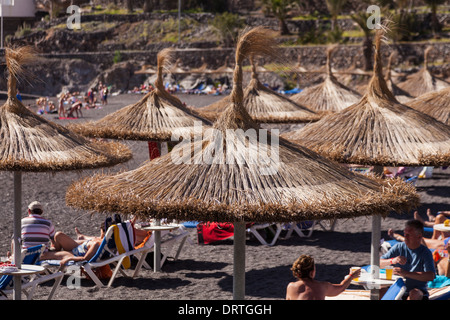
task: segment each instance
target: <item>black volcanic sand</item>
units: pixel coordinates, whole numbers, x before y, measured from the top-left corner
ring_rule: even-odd
[[[301,238],[294,234],[289,240],[279,240],[274,247],[262,246],[256,239],[250,237],[247,241],[246,260],[246,300],[284,300],[287,283],[293,280],[290,268],[297,257],[302,254],[308,254],[314,256],[317,266],[317,279],[339,283],[347,273],[350,267],[366,265],[370,263],[371,220],[368,216],[349,220],[339,220],[333,232],[325,231],[318,225],[310,238]],[[233,243],[231,239],[214,244],[198,245],[196,233],[193,229],[190,236],[192,244],[186,243],[178,261],[167,261],[160,273],[143,269],[138,277],[134,279],[124,277],[119,275],[111,288],[93,289],[93,282],[83,278],[80,289],[68,289],[65,277],[55,299],[60,300],[225,300],[232,299],[233,275]],[[53,221],[56,229],[75,237],[74,227],[78,227],[82,233],[98,235],[100,223],[104,220],[104,216],[76,210],[65,205],[66,189],[72,181],[94,173],[90,170],[79,172],[49,173],[24,173],[22,203],[24,217],[28,203],[37,200],[45,205],[45,216]],[[432,178],[419,180],[417,184],[422,203],[418,210],[422,217],[426,219],[426,211],[428,207],[435,213],[440,210],[450,210],[450,169],[435,168]],[[9,172],[0,172],[2,184],[1,191],[2,223],[0,227],[1,245],[0,255],[4,256],[10,248],[10,241],[13,230],[13,174]],[[81,121],[97,119],[105,115],[140,99],[143,95],[125,94],[109,98],[109,104],[101,109],[83,110],[84,118],[70,121]],[[103,170],[111,172],[133,169],[149,158],[147,143],[126,141],[134,153],[134,158],[126,164]],[[382,238],[386,238],[389,227],[401,232],[405,222],[413,217],[413,212],[402,215],[392,214],[382,220]],[[179,95],[180,99],[190,105],[201,107],[222,98],[222,96]],[[45,299],[44,294],[49,293],[49,286],[42,286],[35,294],[35,299]],[[48,119],[61,124],[66,123],[56,119],[56,115],[43,115]]]

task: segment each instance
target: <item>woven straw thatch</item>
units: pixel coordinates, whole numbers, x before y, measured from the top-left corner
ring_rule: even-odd
[[[396,179],[387,183],[378,179],[353,173],[335,163],[321,157],[305,148],[294,145],[282,139],[277,143],[269,133],[266,140],[264,134],[243,107],[244,93],[242,89],[242,60],[253,54],[273,54],[273,34],[264,28],[258,27],[247,32],[241,37],[236,50],[236,65],[233,81],[233,88],[227,108],[214,125],[214,130],[208,130],[200,141],[187,141],[184,145],[180,144],[169,154],[147,162],[137,169],[113,175],[99,175],[78,181],[71,185],[65,198],[68,205],[99,212],[118,212],[146,217],[186,220],[234,222],[251,221],[294,221],[314,219],[328,219],[387,213],[392,210],[403,210],[417,204],[417,196],[412,186]]]
[[[332,73],[331,64],[331,57],[332,51],[337,47],[333,46],[327,50],[327,74],[324,82],[318,85],[312,86],[305,89],[303,91],[292,96],[291,100],[299,104],[304,105],[317,112],[335,112],[343,109],[359,101],[361,95],[357,92],[347,87],[338,81]]]
[[[165,49],[159,52],[157,59],[158,72],[154,90],[145,95],[141,100],[134,104],[125,107],[97,121],[67,125],[69,129],[89,137],[97,137],[113,139],[140,140],[149,140],[162,142],[171,140],[172,135],[180,136],[184,136],[191,131],[196,121],[200,121],[205,125],[211,125],[208,121],[194,114],[176,97],[167,92],[164,87],[162,74],[163,69],[170,59],[171,49]]]
[[[395,51],[390,54],[387,67],[385,78],[387,86],[390,92],[392,92],[398,101],[402,103],[405,103],[413,98],[409,93],[404,90],[403,90],[397,86],[394,82],[392,78],[392,61],[396,54],[396,52]]]
[[[450,126],[450,88],[446,88],[436,92],[430,92],[422,95],[406,103],[410,107],[423,113],[427,114],[440,121]]]
[[[136,71],[135,74],[156,74],[157,72],[156,68],[152,67],[154,66],[147,65],[143,65],[140,70]]]
[[[169,69],[169,72],[173,74],[188,74],[189,72],[181,68],[179,65],[181,61],[181,59],[177,59],[176,63],[175,64],[172,68]]]
[[[376,38],[376,47],[374,69],[374,75],[370,82],[366,93],[359,102],[337,113],[328,115],[317,122],[309,125],[299,130],[287,133],[281,136],[294,142],[307,147],[327,157],[343,163],[388,166],[435,166],[448,165],[450,161],[450,128],[431,117],[398,102],[388,89],[382,74],[380,51],[382,31],[378,31]]]
[[[205,61],[204,57],[201,57],[202,65],[200,67],[191,69],[189,72],[189,73],[198,74],[207,74],[211,73],[212,70],[208,68],[207,63]]]
[[[254,120],[261,123],[300,123],[318,121],[321,116],[315,112],[299,104],[292,101],[288,98],[268,88],[261,83],[258,78],[257,68],[252,59],[252,78],[249,84],[245,89],[243,103],[245,108],[252,118]],[[231,98],[228,96],[210,105],[200,108],[195,109],[202,116],[213,121],[215,121],[226,108]]]
[[[304,67],[303,66],[301,62],[301,55],[298,55],[297,59],[297,63],[291,71],[293,72],[302,73],[306,73],[309,71]]]
[[[229,58],[228,55],[225,59],[225,60],[224,64],[220,67],[211,71],[211,73],[216,74],[232,74],[234,71],[234,69],[228,66],[228,62]]]
[[[447,82],[432,75],[428,69],[428,59],[429,53],[432,49],[432,47],[427,47],[424,52],[424,66],[417,72],[410,76],[404,81],[398,84],[398,87],[409,93],[411,96],[416,97],[429,92],[436,91],[449,87],[450,83]]]
[[[8,98],[5,104],[0,107],[0,170],[17,171],[57,171],[96,168],[110,166],[127,161],[133,157],[129,148],[117,142],[107,142],[91,141],[57,124],[50,122],[28,110],[16,97],[17,87],[16,89],[17,79],[23,72],[23,66],[35,59],[32,50],[27,47],[20,48],[5,48],[6,60],[9,73],[8,82]]]

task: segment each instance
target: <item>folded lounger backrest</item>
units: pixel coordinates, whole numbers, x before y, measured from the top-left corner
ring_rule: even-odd
[[[401,300],[406,290],[406,287],[402,278],[398,278],[392,286],[388,289],[384,295],[381,300]]]

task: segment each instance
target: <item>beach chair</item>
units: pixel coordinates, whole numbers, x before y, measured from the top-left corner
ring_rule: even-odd
[[[196,234],[197,230],[197,225],[201,222],[195,221],[186,221],[181,223],[182,228],[190,233],[193,229]],[[189,243],[192,245],[194,244],[191,238],[188,235],[187,239],[188,243]]]
[[[446,287],[437,288],[433,288],[428,290],[430,295],[429,298],[431,300],[450,300],[450,286],[444,286]]]
[[[317,222],[314,220],[312,221],[305,221],[297,223],[298,222],[287,223],[289,224],[284,224],[283,227],[287,231],[286,235],[281,239],[289,239],[294,231],[298,234],[299,237],[303,238],[307,238],[311,237]]]
[[[31,300],[38,285],[53,280],[55,281],[50,292],[47,298],[48,300],[52,299],[58,289],[64,275],[62,272],[57,272],[50,274],[38,274],[22,277],[21,289],[28,300]],[[22,259],[22,264],[33,265],[38,265],[39,259],[45,248],[45,245],[38,245],[23,250],[21,251]],[[5,275],[0,278],[0,296],[7,299],[13,294],[13,276]]]
[[[62,272],[72,274],[78,269],[94,282],[96,287],[111,287],[119,272],[126,277],[128,276],[124,270],[131,267],[130,259],[132,255],[141,255],[132,277],[137,277],[146,255],[152,249],[145,246],[138,249],[123,244],[129,241],[123,241],[119,242],[120,235],[126,232],[129,234],[131,243],[134,243],[134,235],[130,221],[125,221],[127,222],[114,224],[109,226],[102,241],[93,257],[87,261],[74,262],[70,261],[61,267],[59,260],[46,260],[41,262],[41,265],[45,265],[50,273],[51,267],[56,268],[58,272]],[[104,285],[100,278],[96,269],[108,268],[112,267],[108,283]],[[116,236],[113,234],[116,230]]]
[[[247,229],[248,232],[255,236],[255,237],[261,244],[269,246],[273,246],[275,244],[283,230],[282,224],[278,223],[270,223],[256,224],[257,223],[250,225]],[[266,240],[262,235],[260,230],[265,230],[265,229],[269,230],[272,233],[273,237],[271,240]]]
[[[316,222],[318,226],[319,226],[325,231],[334,231],[335,228],[337,223],[337,219],[334,219],[330,220],[319,220]]]
[[[386,292],[381,299],[382,300],[401,300],[406,290],[406,287],[402,278],[398,278],[389,288]]]
[[[95,269],[107,266],[108,265],[112,265],[113,267],[111,276],[106,287],[108,287],[112,285],[119,272],[124,276],[128,277],[127,273],[124,270],[131,268],[131,258],[134,254],[138,259],[138,262],[131,277],[133,278],[137,276],[145,260],[146,256],[152,249],[149,245],[144,245],[136,249],[134,247],[134,233],[132,223],[126,220],[125,222],[112,225],[108,229],[95,255],[88,261],[83,263],[82,266],[83,270],[98,287],[105,287],[103,283],[96,274]]]

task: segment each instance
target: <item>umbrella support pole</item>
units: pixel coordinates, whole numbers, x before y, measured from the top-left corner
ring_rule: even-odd
[[[22,189],[22,173],[19,171],[14,171],[14,237],[13,242],[14,246],[14,262],[17,268],[21,268],[21,243],[20,239],[21,235],[21,211]],[[21,300],[21,276],[14,276],[14,300]]]
[[[233,267],[234,265],[233,288],[233,300],[245,300],[245,257],[246,235],[246,226],[245,222],[234,222],[234,260]]]
[[[379,279],[379,271],[380,265],[379,260],[380,260],[379,256],[379,252],[381,219],[381,215],[373,215],[372,218],[372,237],[371,260],[371,274],[373,279]],[[379,300],[379,288],[372,288],[370,291],[370,300]]]
[[[380,269],[380,258],[379,251],[381,236],[381,215],[372,215],[372,227],[371,250],[371,274],[373,279],[379,279],[380,275],[379,271]],[[370,291],[370,300],[379,300],[379,288],[372,288]],[[383,175],[383,166],[374,166],[374,173],[378,175]]]

